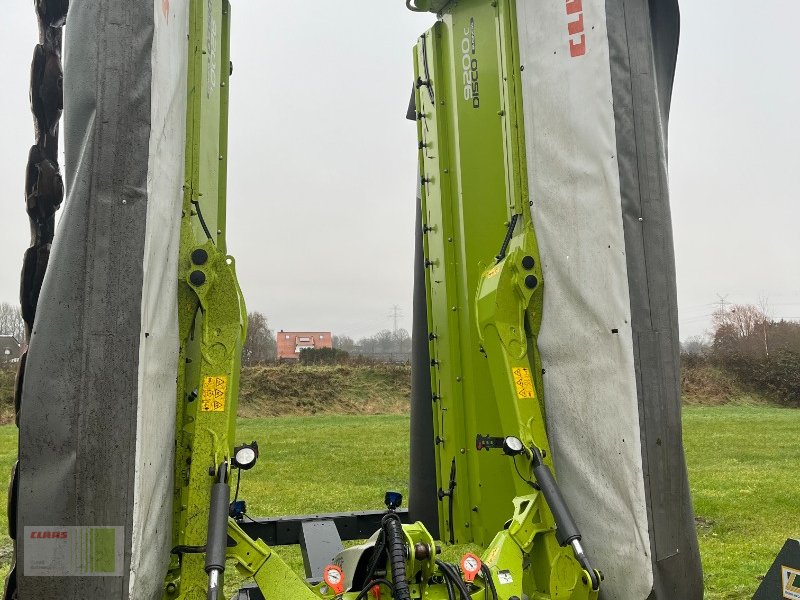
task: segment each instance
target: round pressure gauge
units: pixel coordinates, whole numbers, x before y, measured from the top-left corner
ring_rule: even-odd
[[[327,565],[323,572],[323,580],[333,591],[337,595],[344,593],[344,574],[341,568],[335,565]]]
[[[479,557],[472,553],[467,553],[462,558],[461,563],[461,567],[464,574],[464,579],[468,582],[472,582],[481,570],[482,564]]]

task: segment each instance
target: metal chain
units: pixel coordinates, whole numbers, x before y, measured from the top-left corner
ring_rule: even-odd
[[[22,314],[25,324],[26,340],[30,342],[40,292],[48,262],[55,229],[55,214],[63,201],[64,189],[58,161],[58,134],[63,105],[62,35],[70,0],[34,0],[39,27],[39,44],[35,47],[31,69],[30,100],[34,121],[35,143],[30,149],[25,180],[25,192],[26,208],[31,227],[31,244],[25,254],[22,272],[20,297]],[[13,469],[9,493],[8,512],[9,534],[14,543],[14,558],[12,567],[6,580],[4,596],[5,600],[17,600],[17,506],[19,475],[19,461]],[[22,389],[27,355],[27,349],[20,361],[16,384],[15,403],[18,425]]]

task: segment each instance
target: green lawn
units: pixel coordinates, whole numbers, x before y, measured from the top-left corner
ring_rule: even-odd
[[[767,569],[787,538],[800,536],[800,491],[797,480],[797,472],[800,461],[800,409],[737,407],[693,408],[684,410],[684,434],[690,478],[696,514],[700,524],[700,543],[705,573],[706,598],[717,600],[750,599]]]
[[[800,410],[761,407],[724,407],[688,407],[684,413],[684,434],[699,529],[706,581],[706,597],[710,600],[750,600],[762,576],[787,537],[800,535],[800,502],[797,497],[796,473],[800,458],[797,432],[800,428]],[[392,488],[407,493],[408,445],[408,419],[403,415],[384,416],[330,416],[240,420],[238,437],[240,441],[258,440],[261,451],[260,463],[242,479],[241,494],[248,502],[248,513],[263,516],[380,508],[384,490]],[[0,427],[0,473],[8,472],[16,455],[14,427]],[[303,566],[297,549],[278,550],[299,570]],[[8,542],[2,545],[3,570],[7,569]],[[6,526],[5,501],[0,506],[0,526]]]

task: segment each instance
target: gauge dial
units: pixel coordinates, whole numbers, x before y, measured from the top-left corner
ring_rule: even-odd
[[[464,579],[468,582],[473,582],[477,574],[481,571],[482,563],[479,557],[472,553],[466,553],[461,560],[461,567],[464,574]]]
[[[337,596],[342,594],[344,591],[344,574],[341,568],[336,565],[328,565],[323,571],[323,580],[332,590]]]
[[[327,580],[330,585],[335,585],[341,583],[342,578],[342,574],[336,569],[331,569],[326,572]]]

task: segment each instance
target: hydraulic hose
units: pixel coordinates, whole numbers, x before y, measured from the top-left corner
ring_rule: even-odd
[[[437,565],[447,581],[451,582],[453,587],[458,590],[462,600],[470,600],[471,596],[470,592],[465,583],[462,579],[456,566],[439,560],[436,560],[435,564]]]
[[[394,600],[411,600],[410,589],[408,583],[406,572],[406,557],[405,540],[401,522],[398,516],[393,513],[388,513],[383,520],[383,528],[385,532],[386,542],[386,546],[388,554],[394,587]]]

